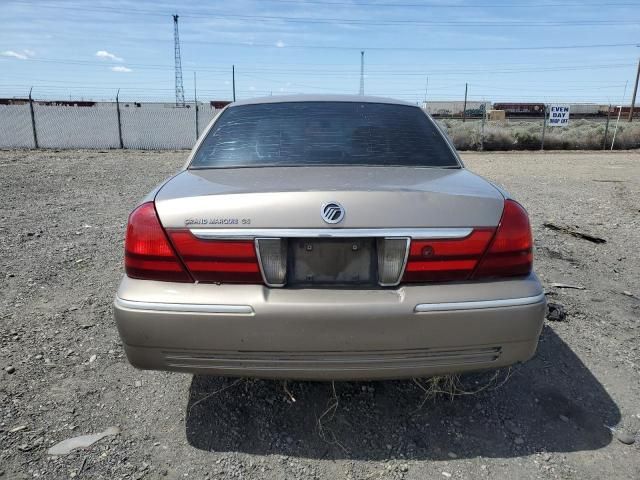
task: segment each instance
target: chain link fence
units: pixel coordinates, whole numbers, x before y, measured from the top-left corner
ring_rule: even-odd
[[[467,118],[464,122],[459,118],[440,118],[436,120],[446,132],[459,150],[494,151],[519,150],[591,150],[608,149],[640,149],[640,120],[629,123],[623,118],[618,123],[616,117],[612,115],[609,119],[605,117],[577,118],[571,119],[568,125],[563,127],[551,127],[545,124],[545,118],[507,118],[496,122],[480,118]]]
[[[0,104],[0,148],[81,148],[104,149],[116,148],[139,149],[189,149],[220,109],[206,103],[190,103],[181,108],[168,103],[49,101],[12,100],[10,105]],[[501,120],[490,120],[491,103],[485,102],[467,102],[465,111],[462,102],[430,102],[425,108],[445,130],[459,150],[609,149],[613,143],[615,149],[640,148],[640,120],[629,124],[624,117],[618,122],[615,109],[608,114],[596,116],[577,112],[566,127],[550,127],[545,125],[544,105],[539,105],[538,117],[517,115],[509,116]]]
[[[190,103],[182,107],[160,103],[112,102],[30,102],[26,100],[16,104],[0,105],[0,148],[79,148],[102,149],[118,148],[137,149],[189,149],[220,110],[203,103]]]
[[[449,136],[458,150],[485,150],[489,151],[504,150],[603,150],[615,149],[619,150],[640,148],[640,118],[629,124],[626,115],[619,115],[615,107],[609,107],[607,112],[585,113],[580,111],[580,105],[572,106],[576,113],[571,116],[568,124],[564,126],[548,126],[549,106],[542,105],[537,115],[524,114],[508,116],[499,120],[491,120],[490,103],[472,105],[466,112],[466,119],[460,114],[450,116],[436,113],[436,120]]]

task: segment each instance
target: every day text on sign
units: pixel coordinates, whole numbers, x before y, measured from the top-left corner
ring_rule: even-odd
[[[568,105],[551,105],[549,110],[548,123],[549,126],[556,126],[563,127],[568,126],[569,122],[570,108]]]

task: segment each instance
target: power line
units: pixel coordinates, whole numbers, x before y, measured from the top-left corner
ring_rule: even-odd
[[[506,8],[538,8],[561,7],[595,7],[599,8],[605,6],[637,6],[637,3],[617,2],[606,3],[600,2],[593,3],[581,2],[559,2],[543,3],[539,2],[531,3],[508,3],[504,4],[486,3],[475,3],[471,4],[457,3],[448,4],[424,2],[422,3],[373,3],[351,2],[321,1],[307,0],[265,0],[271,3],[302,4],[325,6],[373,7],[374,8],[384,7],[401,8],[428,8],[449,9],[470,8],[468,9],[487,8],[495,8],[499,9]]]
[[[211,11],[207,13],[181,13],[182,17],[199,18],[231,18],[253,20],[285,22],[290,23],[362,25],[369,26],[404,26],[409,25],[432,26],[465,26],[528,27],[551,26],[599,26],[622,25],[637,25],[639,21],[622,19],[614,20],[553,20],[531,21],[449,21],[417,20],[413,19],[372,21],[355,18],[311,17],[295,17],[271,15],[260,15],[232,14],[219,11]],[[73,6],[65,7],[60,5],[42,4],[38,3],[36,7],[41,8],[69,9],[75,11],[107,12],[120,14],[129,13],[135,13],[143,15],[162,16],[166,15],[156,10],[136,9],[128,8],[95,6],[91,7],[83,6]],[[30,4],[27,2],[19,2],[23,4]]]
[[[636,64],[626,63],[609,63],[611,64],[569,65],[542,67],[534,63],[530,68],[484,68],[480,69],[468,68],[462,69],[444,68],[440,69],[430,68],[428,72],[415,70],[411,71],[401,71],[373,70],[367,73],[367,76],[392,77],[401,76],[410,76],[439,75],[470,75],[482,73],[493,74],[503,74],[556,71],[586,71],[634,66]],[[240,74],[253,73],[263,73],[280,75],[301,74],[312,74],[316,76],[345,76],[350,77],[358,74],[356,72],[340,70],[289,69],[275,68],[257,68],[239,69]],[[57,64],[65,64],[90,67],[100,66],[107,67],[108,65],[99,61],[32,58],[28,62],[41,62]],[[130,67],[137,69],[162,70],[168,70],[174,67],[167,65],[141,64],[129,64]],[[196,65],[197,71],[211,72],[211,74],[218,74],[223,77],[227,67],[212,67]]]

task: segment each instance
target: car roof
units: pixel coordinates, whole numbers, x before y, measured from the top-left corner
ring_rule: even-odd
[[[417,106],[414,104],[399,100],[389,98],[381,97],[357,95],[340,95],[314,94],[304,95],[280,95],[255,98],[233,102],[229,107],[260,104],[275,103],[308,102],[346,102],[369,103],[378,103],[402,105],[407,106]]]

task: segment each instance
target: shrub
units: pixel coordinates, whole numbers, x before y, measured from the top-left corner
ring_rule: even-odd
[[[485,123],[483,149],[489,151],[512,150],[540,150],[542,135],[542,118],[538,121],[497,121]],[[605,123],[587,119],[572,120],[568,127],[547,127],[545,134],[545,149],[570,150],[595,150],[602,149],[605,127]],[[446,119],[438,121],[459,150],[479,150],[481,143],[481,122],[477,120],[468,121],[464,123],[460,120],[454,119]],[[627,149],[640,148],[640,122],[630,124],[621,120],[616,134],[615,149]],[[611,122],[606,141],[610,146],[613,136],[614,122]]]

